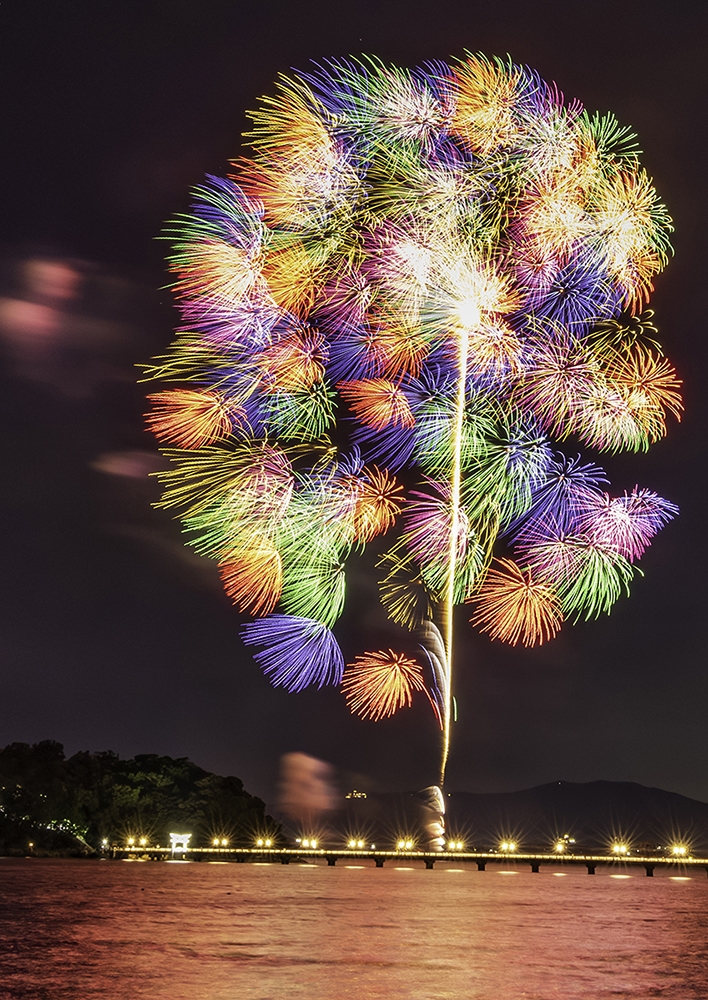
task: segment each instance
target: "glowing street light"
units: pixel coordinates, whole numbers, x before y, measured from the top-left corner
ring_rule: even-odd
[[[517,844],[513,841],[505,841],[500,844],[500,851],[507,853],[516,853]]]
[[[396,846],[398,850],[405,851],[411,851],[414,847],[414,841],[411,839],[399,839]]]
[[[681,844],[673,844],[671,850],[672,855],[680,857],[688,855],[688,849],[685,845]]]
[[[462,841],[449,840],[447,846],[448,851],[459,851],[463,850],[464,846]]]
[[[316,849],[318,845],[317,839],[313,838],[306,838],[301,841],[302,846],[307,849]]]
[[[351,838],[348,842],[348,847],[351,849],[363,849],[365,845],[365,841],[362,839]]]
[[[554,845],[554,851],[557,853],[564,853],[569,849],[571,845],[575,844],[575,839],[570,837],[567,833],[557,839]]]
[[[627,844],[620,842],[616,842],[612,844],[612,853],[618,856],[622,856],[627,855],[631,852]]]
[[[142,837],[139,842],[141,846],[145,846],[147,843],[147,839],[146,837]]]
[[[131,837],[130,836],[127,840],[127,845],[130,847],[134,846],[135,842],[135,838]]]

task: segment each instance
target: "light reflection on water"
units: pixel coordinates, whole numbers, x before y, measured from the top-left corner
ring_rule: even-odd
[[[708,878],[662,875],[617,880],[609,868],[590,878],[582,869],[568,868],[563,880],[517,868],[515,879],[497,878],[499,868],[411,867],[404,879],[390,867],[212,865],[188,863],[182,865],[0,859],[0,998],[10,1000],[354,1000],[593,1000],[604,997],[704,1000],[708,997]],[[455,880],[443,878],[444,870],[458,872]]]

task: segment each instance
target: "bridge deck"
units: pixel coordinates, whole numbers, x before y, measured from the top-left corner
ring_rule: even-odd
[[[270,860],[287,864],[291,861],[307,861],[326,860],[331,867],[341,860],[373,860],[378,868],[388,860],[423,861],[429,869],[437,862],[473,862],[483,869],[486,864],[503,863],[529,864],[534,872],[543,864],[565,864],[584,865],[592,875],[597,865],[626,866],[639,866],[645,868],[647,875],[652,875],[654,867],[704,868],[708,874],[708,858],[686,857],[599,854],[547,853],[512,853],[449,851],[384,850],[275,848],[190,847],[174,850],[170,847],[127,846],[110,848],[108,852],[114,858],[143,857],[205,860],[210,858],[241,863],[251,860]]]

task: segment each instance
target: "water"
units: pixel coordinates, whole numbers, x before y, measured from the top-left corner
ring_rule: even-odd
[[[479,873],[476,868],[438,864],[433,871],[390,860],[385,868],[234,864],[16,860],[0,859],[0,998],[11,1000],[163,1000],[374,1000],[496,1000],[627,997],[633,1000],[708,998],[708,881],[703,870],[682,881],[659,873],[651,880],[634,869],[632,877],[614,878],[608,868],[589,878],[584,869],[565,869],[566,875],[491,866]]]

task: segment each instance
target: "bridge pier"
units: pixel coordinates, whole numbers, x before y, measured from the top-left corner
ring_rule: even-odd
[[[654,873],[654,865],[648,865],[648,864],[644,866],[645,868],[647,878],[648,877],[653,877]]]
[[[376,868],[383,868],[385,859],[383,858],[375,858],[375,864]]]
[[[335,867],[338,858],[334,856],[328,856],[327,859],[327,863],[328,867]]]
[[[285,855],[281,855],[280,860],[282,865],[289,865],[290,861],[289,857]]]
[[[595,875],[596,873],[596,865],[591,863],[586,863],[586,866],[588,875]]]
[[[531,862],[531,872],[534,873],[539,873],[540,867],[540,862]]]
[[[477,863],[477,867],[478,871],[485,871],[486,867],[486,862],[484,861],[478,861]]]
[[[426,870],[433,870],[435,861],[434,859],[425,859],[425,862]]]

